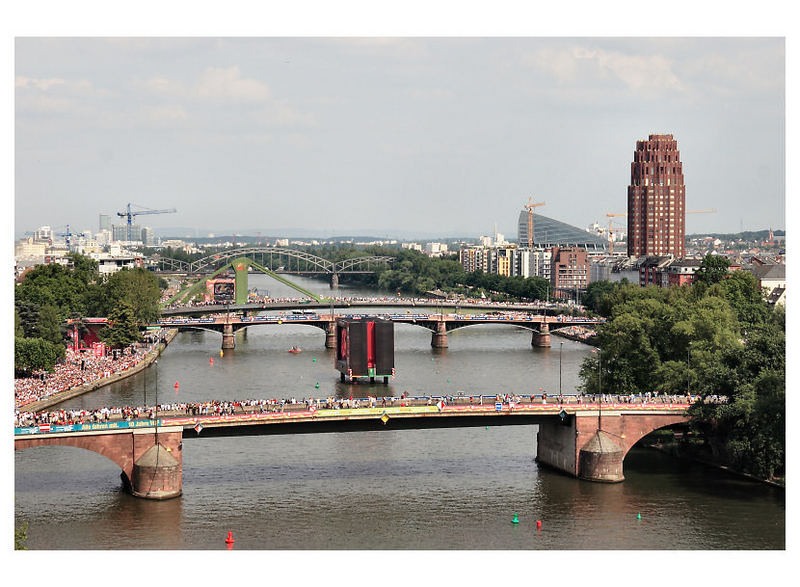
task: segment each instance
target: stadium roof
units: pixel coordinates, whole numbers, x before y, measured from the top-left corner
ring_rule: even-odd
[[[533,218],[533,241],[534,247],[575,246],[583,247],[589,250],[606,250],[608,242],[603,238],[590,233],[584,230],[545,216],[535,214]],[[528,246],[528,212],[524,210],[519,214],[518,237],[519,246]]]

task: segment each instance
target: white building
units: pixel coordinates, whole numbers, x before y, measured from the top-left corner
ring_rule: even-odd
[[[435,242],[430,242],[425,244],[424,251],[426,255],[434,257],[439,257],[448,252],[447,244]]]

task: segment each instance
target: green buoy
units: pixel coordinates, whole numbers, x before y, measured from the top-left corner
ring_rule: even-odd
[[[317,389],[319,389],[319,384],[320,383],[316,382],[315,387]]]
[[[316,358],[312,358],[312,362],[316,362]]]
[[[514,518],[513,516],[512,523],[514,524],[518,524],[519,522],[517,515],[517,513],[514,513]]]
[[[641,520],[641,514],[639,513],[637,513],[637,520]]]

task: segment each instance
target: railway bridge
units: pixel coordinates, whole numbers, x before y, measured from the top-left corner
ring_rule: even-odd
[[[558,403],[552,404],[527,402],[513,403],[494,402],[494,395],[489,404],[426,405],[423,398],[410,398],[399,405],[345,409],[333,409],[312,405],[295,411],[277,412],[246,411],[240,414],[216,416],[179,416],[154,420],[122,421],[91,424],[44,425],[15,429],[14,440],[15,450],[44,446],[68,446],[93,451],[105,456],[120,466],[124,486],[135,496],[148,499],[167,499],[182,494],[183,442],[222,436],[250,436],[278,434],[397,430],[427,428],[538,424],[536,440],[536,462],[584,480],[602,482],[624,481],[623,466],[625,456],[636,442],[654,430],[687,422],[688,403],[662,404],[603,403],[599,404]]]

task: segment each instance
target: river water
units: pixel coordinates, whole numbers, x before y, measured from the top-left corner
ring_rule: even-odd
[[[262,549],[482,549],[785,549],[785,493],[696,464],[675,460],[651,449],[635,447],[626,458],[624,483],[609,485],[583,482],[536,465],[536,425],[450,429],[185,439],[183,457],[183,496],[164,502],[142,501],[122,492],[118,466],[95,453],[58,446],[15,452],[15,522],[28,522],[28,549],[224,549],[227,532],[233,532],[237,550]],[[553,336],[552,349],[532,349],[530,332],[503,326],[480,326],[451,332],[447,351],[432,351],[429,331],[410,325],[396,325],[395,336],[397,378],[388,385],[342,384],[333,365],[333,351],[324,349],[324,332],[304,325],[260,326],[236,334],[236,350],[220,358],[221,334],[206,332],[179,333],[153,369],[64,404],[67,408],[140,404],[158,402],[228,399],[388,395],[464,394],[558,392],[560,370],[562,391],[571,393],[578,383],[577,372],[590,347]],[[251,276],[250,285],[279,296],[294,294],[264,276]],[[299,278],[295,281],[321,294],[330,292],[323,282]],[[339,295],[372,295],[368,292],[342,288]],[[304,350],[296,355],[285,352],[295,344]]]

